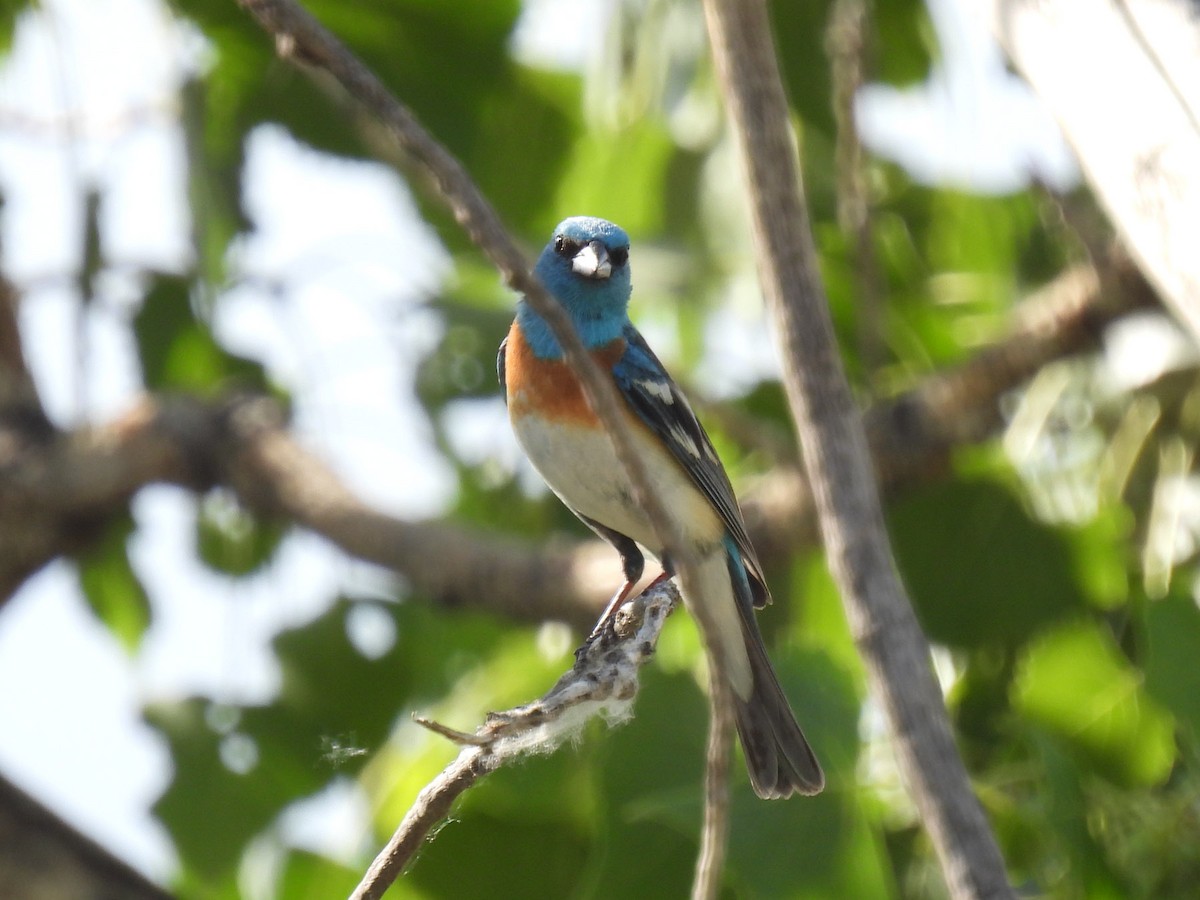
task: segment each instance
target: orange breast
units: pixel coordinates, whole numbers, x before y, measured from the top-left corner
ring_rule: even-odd
[[[598,425],[599,421],[589,405],[578,380],[565,361],[538,359],[525,340],[515,321],[510,330],[506,347],[506,380],[509,411],[511,416],[534,414],[577,425]],[[604,371],[609,371],[625,350],[624,338],[619,338],[591,352],[591,356]]]

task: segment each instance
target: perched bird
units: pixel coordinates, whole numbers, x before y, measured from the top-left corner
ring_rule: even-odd
[[[698,563],[696,595],[684,597],[688,605],[702,608],[718,632],[713,638],[733,693],[736,723],[755,792],[764,799],[819,793],[825,784],[821,769],[794,717],[766,653],[753,611],[771,600],[729,480],[711,442],[682,393],[628,318],[631,284],[628,237],[620,227],[601,219],[575,216],[562,222],[536,262],[535,272],[551,295],[566,309],[586,349],[615,382],[639,454]],[[535,468],[569,509],[620,553],[625,578],[597,627],[597,634],[640,577],[645,563],[639,544],[660,559],[667,574],[673,571],[596,414],[592,411],[549,326],[522,297],[509,333],[500,347],[497,368],[515,434]]]

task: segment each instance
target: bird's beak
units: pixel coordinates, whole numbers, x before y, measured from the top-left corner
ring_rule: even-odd
[[[611,274],[612,268],[607,249],[600,240],[592,240],[582,247],[572,259],[572,268],[574,272],[588,278],[597,279],[607,279]]]

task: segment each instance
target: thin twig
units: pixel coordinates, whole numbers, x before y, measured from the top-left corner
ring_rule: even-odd
[[[237,0],[275,39],[279,54],[329,72],[344,90],[379,122],[416,169],[437,186],[438,192],[470,239],[490,258],[510,287],[522,293],[535,311],[546,321],[563,350],[567,363],[580,381],[590,405],[605,428],[617,457],[634,489],[635,498],[646,515],[664,555],[670,558],[685,597],[700,597],[696,552],[681,536],[681,530],[634,447],[632,435],[623,417],[615,388],[584,347],[566,312],[530,272],[528,264],[498,217],[457,159],[428,134],[413,115],[360,60],[293,0]],[[714,677],[723,677],[723,664],[714,627],[701,604],[688,607],[697,623]]]
[[[16,286],[0,272],[0,412],[6,413],[15,408],[41,409],[36,390],[23,350],[18,318],[20,296]]]
[[[785,387],[801,439],[831,567],[842,594],[851,628],[876,692],[888,714],[905,777],[935,847],[952,897],[1012,897],[1000,852],[957,752],[939,688],[931,672],[928,648],[896,572],[884,524],[865,434],[839,359],[828,307],[820,281],[807,210],[764,0],[705,0],[704,4],[718,75],[748,178],[761,284],[774,316],[783,351]]]
[[[1162,299],[1195,340],[1200,340],[1200,256],[1195,251],[1200,225],[1200,117],[1188,89],[1194,88],[1194,49],[1200,39],[1200,23],[1193,2],[1127,3],[1080,3],[1073,0],[1041,0],[1035,3],[1006,0],[981,0],[967,6],[989,26],[1013,64],[1055,118],[1098,205]],[[1094,97],[1105,97],[1103,104],[1091,102]]]
[[[549,752],[577,733],[590,718],[601,714],[611,722],[627,718],[638,689],[640,668],[653,656],[662,627],[680,600],[676,585],[662,581],[621,606],[615,618],[613,631],[606,631],[579,650],[575,664],[541,700],[504,712],[490,714],[474,734],[465,734],[435,723],[422,723],[464,747],[457,758],[421,792],[387,844],[368,869],[350,900],[368,900],[382,896],[423,844],[428,833],[447,816],[455,800],[483,776],[529,753]]]
[[[120,898],[124,900],[172,900],[178,896],[155,883],[36,799],[0,775],[0,850],[0,896],[7,898]]]
[[[482,747],[472,746],[463,749],[451,764],[421,791],[384,849],[374,860],[351,896],[351,900],[378,900],[392,884],[419,848],[432,828],[445,819],[458,797],[494,768],[495,758]]]
[[[715,900],[719,895],[726,856],[729,827],[730,785],[730,766],[732,753],[733,717],[733,705],[729,684],[710,669],[709,681],[710,697],[710,717],[705,776],[705,811],[702,829],[700,851],[697,860],[692,889],[692,900]]]
[[[553,299],[531,271],[527,261],[492,208],[458,160],[425,130],[410,110],[393,95],[372,71],[294,0],[237,0],[275,39],[278,53],[302,65],[319,68],[332,76],[347,94],[379,123],[416,171],[436,186],[438,194],[472,242],[492,261],[509,287],[525,296],[530,305],[549,325],[590,404],[604,427],[664,550],[680,568],[692,566],[692,556],[632,444],[631,434],[622,416],[615,388],[586,350],[564,309]]]
[[[44,418],[22,364],[4,366],[20,358],[15,322],[0,305],[0,393],[9,398],[0,414],[0,608],[29,574],[87,539],[85,524],[119,510],[142,487],[159,481],[201,491],[217,483],[233,489],[242,504],[260,518],[286,520],[325,537],[349,554],[402,573],[418,595],[449,608],[483,608],[522,622],[561,620],[588,630],[610,593],[614,566],[610,547],[598,542],[528,542],[439,521],[405,521],[373,508],[352,492],[330,467],[292,434],[279,403],[264,397],[228,397],[209,403],[183,398],[144,397],[125,414],[105,423],[58,434]],[[982,350],[960,367],[932,375],[906,393],[869,409],[865,418],[877,475],[884,490],[892,493],[945,476],[953,448],[989,438],[1001,422],[998,400],[1050,361],[1093,347],[1109,321],[1155,302],[1152,289],[1129,262],[1104,263],[1102,272],[1083,266],[1068,270],[1021,305],[1010,338]],[[795,468],[782,467],[762,475],[742,503],[753,542],[764,564],[787,559],[818,539],[813,500],[808,484]]]
[[[825,41],[831,64],[833,108],[837,131],[835,152],[837,209],[840,227],[853,242],[852,263],[857,291],[858,331],[861,360],[869,378],[884,360],[886,345],[884,333],[884,291],[874,247],[872,207],[867,175],[867,160],[855,117],[855,101],[865,79],[866,35],[869,16],[866,0],[836,0],[830,12]]]

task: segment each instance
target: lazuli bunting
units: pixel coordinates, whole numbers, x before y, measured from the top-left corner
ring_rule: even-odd
[[[638,453],[698,560],[696,596],[685,596],[686,604],[702,608],[717,632],[712,638],[733,695],[736,725],[756,794],[766,799],[818,793],[824,786],[824,774],[795,719],[769,660],[753,612],[771,599],[727,475],[707,435],[679,389],[628,318],[631,284],[628,237],[620,227],[599,218],[573,217],[562,222],[536,262],[535,273],[553,297],[565,308],[586,348],[617,387]],[[498,370],[515,434],[535,468],[569,509],[620,553],[625,579],[597,629],[632,590],[644,570],[643,546],[661,560],[666,573],[672,571],[649,520],[636,501],[634,491],[599,420],[590,407],[548,324],[521,298],[510,332],[499,349]]]

